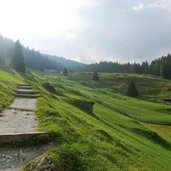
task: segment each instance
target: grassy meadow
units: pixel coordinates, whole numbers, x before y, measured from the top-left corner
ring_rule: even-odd
[[[99,82],[92,81],[92,73],[69,73],[68,77],[57,73],[52,74],[29,70],[25,76],[11,71],[10,72],[0,71],[0,79],[1,93],[3,97],[0,101],[1,110],[11,102],[14,96],[17,83],[22,82],[27,82],[32,84],[34,89],[39,91],[40,96],[37,100],[37,107],[36,114],[40,123],[40,130],[50,132],[53,138],[54,146],[48,152],[42,155],[51,155],[57,169],[63,171],[111,171],[115,170],[146,171],[152,170],[157,171],[161,171],[171,170],[171,105],[164,105],[162,98],[171,96],[171,92],[167,90],[171,87],[171,81],[148,75],[101,73],[99,74],[100,78]],[[126,95],[126,91],[130,80],[134,80],[140,94],[138,98],[131,98]],[[88,110],[87,107],[92,100],[95,103],[92,111]],[[48,83],[52,86],[49,88],[43,83]],[[27,170],[30,163],[24,168]]]

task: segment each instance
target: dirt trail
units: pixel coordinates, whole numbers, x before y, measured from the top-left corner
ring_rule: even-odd
[[[31,86],[27,85],[20,85],[17,90],[17,94],[12,104],[1,113],[0,114],[0,136],[2,136],[6,134],[21,133],[27,134],[28,133],[36,132],[38,128],[38,122],[36,117],[34,113],[34,111],[36,108],[36,92],[33,92]],[[26,161],[28,161],[38,156],[44,151],[47,146],[41,146],[41,147],[19,148],[0,148],[0,171],[17,171],[22,170],[22,167]]]

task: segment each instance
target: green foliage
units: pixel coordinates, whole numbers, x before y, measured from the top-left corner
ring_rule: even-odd
[[[62,71],[64,67],[66,67],[71,70],[74,71],[80,71],[83,69],[84,65],[84,64],[74,61],[66,59],[65,58],[56,56],[48,55],[43,54],[38,51],[33,50],[35,49],[30,49],[27,47],[22,46],[22,50],[25,61],[26,66],[33,69],[42,70],[40,71],[47,70],[53,70],[58,72]],[[3,52],[3,59],[6,61],[11,60],[11,58],[12,58],[15,46],[15,41],[14,43],[11,39],[5,38],[0,35],[0,48],[1,50],[1,45],[3,45],[3,51],[0,50],[0,57]]]
[[[151,66],[152,74],[156,75],[160,76],[159,75],[163,77],[163,78],[170,79],[171,79],[171,55],[169,54],[166,56],[164,56],[160,58],[153,61],[152,62],[150,68]]]
[[[127,94],[132,97],[137,97],[138,96],[138,92],[136,87],[133,81],[131,81],[129,85],[127,90]]]
[[[149,73],[149,65],[147,61],[146,61],[141,64],[135,63],[135,62],[131,64],[129,63],[124,64],[120,64],[117,62],[109,62],[105,61],[103,62],[92,64],[86,65],[85,67],[85,71],[89,71],[94,72],[94,71],[103,72],[108,72],[125,73],[133,73],[142,74]]]
[[[4,64],[5,62],[4,52],[4,48],[3,39],[1,35],[0,36],[0,66]]]
[[[92,79],[95,81],[99,81],[99,77],[97,72],[95,71],[93,74]]]
[[[93,72],[95,71],[102,72],[106,72],[123,73],[127,73],[146,74],[151,74],[157,76],[162,76],[162,77],[167,79],[171,79],[171,56],[169,53],[168,55],[152,61],[149,65],[147,61],[143,62],[140,64],[133,62],[135,63],[129,64],[131,63],[120,64],[117,62],[108,62],[106,61],[98,63],[86,65],[85,67],[85,71],[89,71]]]
[[[20,72],[25,73],[25,60],[22,53],[22,48],[20,42],[18,41],[20,40],[16,41],[15,46],[14,53],[11,60],[11,65],[13,69]]]
[[[66,75],[64,76],[68,75],[68,71],[67,68],[64,68],[63,71],[63,75]]]
[[[22,79],[15,73],[11,71],[12,72],[8,72],[2,71],[0,69],[0,98],[1,96],[0,101],[0,112],[11,103],[14,98],[16,86],[17,86],[17,83],[22,82]]]

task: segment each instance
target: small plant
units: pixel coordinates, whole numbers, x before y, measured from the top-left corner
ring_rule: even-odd
[[[133,81],[131,81],[128,87],[127,91],[127,95],[133,97],[137,97],[138,95],[138,91]]]
[[[99,81],[99,77],[97,72],[95,71],[93,74],[92,80],[93,79],[95,81]]]

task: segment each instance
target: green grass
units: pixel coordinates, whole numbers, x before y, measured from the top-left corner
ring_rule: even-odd
[[[157,133],[158,133],[159,137],[160,136],[171,144],[171,126],[164,125],[150,124],[145,124],[143,123],[144,126],[153,131]]]
[[[14,98],[16,88],[17,84],[23,82],[24,79],[19,74],[12,70],[8,71],[9,72],[0,70],[0,112],[7,106],[11,103]]]
[[[100,82],[95,82],[91,80],[92,73],[72,73],[65,77],[60,74],[48,74],[30,70],[26,76],[15,76],[19,81],[23,79],[26,82],[33,84],[34,89],[39,91],[40,96],[37,100],[37,107],[36,114],[40,123],[40,130],[46,131],[51,133],[53,139],[54,145],[45,155],[51,156],[58,170],[72,171],[81,170],[93,171],[95,170],[99,171],[126,170],[154,170],[163,171],[171,169],[171,147],[170,140],[171,136],[169,132],[171,126],[165,126],[165,124],[171,125],[171,106],[164,105],[162,98],[166,97],[171,95],[167,90],[171,85],[171,81],[165,80],[160,78],[147,75],[123,74],[114,74],[100,73]],[[139,90],[140,95],[138,99],[131,98],[126,95],[126,90],[130,80],[134,80]],[[57,90],[53,95],[50,90],[42,86],[44,82],[49,82]],[[95,102],[93,111],[85,110],[85,106],[91,101]],[[11,73],[3,73],[9,75]],[[13,79],[8,82],[13,82]]]
[[[126,75],[123,79],[127,77],[131,80],[135,77],[139,80],[139,84],[146,82],[144,89],[154,89],[153,102],[148,100],[148,94],[142,94],[139,99],[135,99],[125,96],[125,90],[129,81],[125,81],[125,88],[117,92],[117,90],[113,91],[112,80],[108,83],[105,81],[116,74],[101,74],[101,81],[97,83],[90,80],[90,74],[84,73],[74,73],[67,77],[57,74],[46,74],[42,76],[37,73],[36,79],[41,81],[44,79],[57,87],[55,88],[63,95],[53,95],[42,88],[41,85],[36,85],[41,92],[43,97],[38,99],[38,107],[37,114],[41,124],[40,129],[47,131],[54,131],[56,138],[56,146],[48,152],[51,155],[56,163],[57,167],[64,170],[167,170],[171,168],[170,160],[171,154],[170,155],[171,146],[169,143],[157,134],[143,126],[139,121],[142,121],[151,123],[170,124],[171,122],[171,117],[169,113],[171,107],[164,104],[158,100],[159,96],[161,98],[165,97],[162,88],[166,90],[166,86],[170,85],[169,80],[161,80],[160,78],[148,76]],[[94,111],[93,112],[87,112],[67,101],[69,99],[91,100],[95,102]],[[152,79],[155,83],[153,88],[152,85]],[[114,79],[113,83],[116,84]],[[169,91],[167,95],[169,96]],[[157,99],[155,103],[155,98]]]

